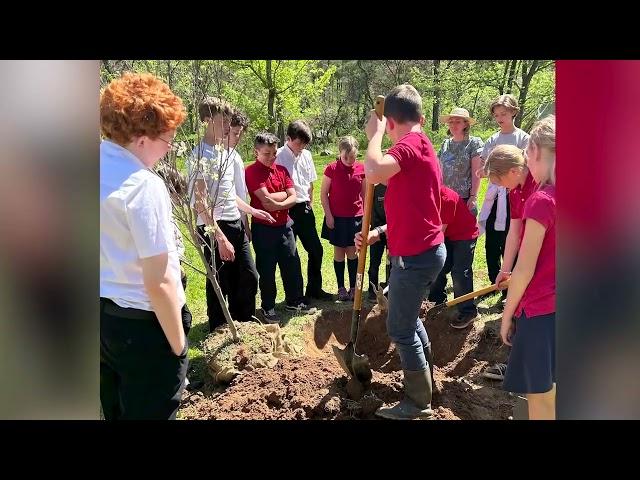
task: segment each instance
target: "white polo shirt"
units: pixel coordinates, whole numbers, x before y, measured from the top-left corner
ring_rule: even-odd
[[[296,202],[301,203],[310,201],[309,189],[312,183],[317,180],[317,174],[310,151],[304,149],[297,158],[286,143],[285,145],[277,150],[277,155],[275,163],[284,166],[288,171],[293,181],[297,198]]]
[[[227,149],[226,151],[228,155],[231,155],[234,163],[234,185],[237,196],[247,203],[249,203],[248,198],[248,190],[246,186],[245,177],[244,173],[245,173],[243,160],[240,154],[235,150]]]
[[[109,298],[122,307],[153,311],[150,299],[144,286],[141,259],[165,253],[169,254],[169,272],[178,290],[178,301],[181,308],[185,303],[185,295],[180,279],[180,267],[175,237],[171,203],[167,189],[162,179],[145,167],[137,157],[124,148],[108,140],[103,140],[100,146],[100,297]]]
[[[214,213],[214,220],[233,221],[240,219],[240,213],[236,201],[236,195],[246,201],[247,193],[244,177],[244,166],[238,151],[224,150],[219,151],[216,146],[211,146],[203,141],[193,149],[189,163],[189,193],[191,197],[191,205],[195,207],[195,196],[192,192],[196,180],[205,180],[211,203],[215,200]],[[196,169],[195,159],[206,160]],[[204,225],[203,219],[198,215],[197,224]]]

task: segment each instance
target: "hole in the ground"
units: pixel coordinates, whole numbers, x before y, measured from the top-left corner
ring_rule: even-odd
[[[375,306],[371,311],[365,307],[363,311],[356,350],[369,356],[374,375],[370,387],[358,401],[352,400],[348,392],[347,379],[334,357],[331,345],[345,345],[349,340],[351,317],[351,310],[324,312],[312,323],[305,328],[306,357],[300,358],[281,357],[274,368],[260,368],[237,377],[225,391],[215,397],[195,396],[186,403],[182,411],[182,418],[255,419],[345,419],[374,418],[374,411],[383,404],[391,404],[401,399],[403,394],[402,373],[398,355],[386,332],[386,315]],[[487,322],[484,328],[479,324],[461,332],[448,326],[450,311],[425,322],[434,350],[436,363],[435,382],[437,389],[434,393],[433,404],[436,419],[475,419],[506,418],[511,414],[513,403],[506,392],[468,382],[486,363],[506,360],[507,348],[501,345],[497,333],[499,321]],[[465,379],[453,378],[464,375]]]
[[[360,354],[364,353],[368,356],[372,370],[387,373],[401,369],[399,358],[387,334],[386,325],[386,313],[382,311],[377,306],[371,309],[363,308],[361,313],[356,350]],[[351,329],[352,311],[345,310],[340,312],[330,312],[324,313],[317,318],[312,326],[308,326],[305,337],[307,352],[313,356],[333,354],[331,346],[336,345],[344,346],[349,342]]]

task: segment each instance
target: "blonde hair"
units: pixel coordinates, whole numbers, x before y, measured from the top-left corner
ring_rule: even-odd
[[[549,164],[550,168],[548,178],[540,182],[541,185],[550,181],[555,185],[555,115],[549,115],[541,120],[537,121],[533,126],[530,132],[529,142],[535,144],[537,148],[541,150],[541,158]]]
[[[352,136],[346,136],[341,138],[339,142],[339,152],[345,151],[346,154],[351,154],[352,150],[357,157],[358,148],[359,144],[357,140]]]
[[[486,177],[496,177],[500,178],[506,175],[513,168],[522,168],[526,167],[526,164],[522,150],[513,145],[499,145],[494,148],[487,158],[483,168],[483,172]]]

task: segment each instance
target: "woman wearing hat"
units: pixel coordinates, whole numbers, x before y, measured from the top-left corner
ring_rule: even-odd
[[[453,108],[450,114],[440,116],[438,120],[448,126],[448,134],[452,136],[446,139],[443,143],[438,154],[442,168],[444,184],[456,192],[465,202],[474,216],[477,214],[477,193],[481,179],[475,174],[482,168],[482,160],[480,156],[484,145],[483,141],[478,137],[469,136],[469,128],[476,123],[465,108]]]
[[[482,167],[481,153],[485,143],[478,137],[469,137],[469,128],[476,123],[465,108],[453,108],[450,114],[439,116],[439,122],[447,124],[450,137],[443,142],[438,155],[442,167],[443,179],[443,187],[441,191],[441,216],[447,252],[445,265],[432,285],[428,300],[437,303],[446,302],[447,273],[451,272],[455,296],[459,296],[473,291],[473,272],[472,268],[478,231],[475,217],[477,213],[476,200],[480,179],[476,174]],[[459,305],[457,317],[450,324],[453,328],[462,329],[470,326],[477,317],[477,308],[471,300]],[[466,214],[459,209],[464,209],[466,204],[469,210]]]

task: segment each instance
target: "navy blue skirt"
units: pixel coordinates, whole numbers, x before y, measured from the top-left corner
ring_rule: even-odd
[[[512,339],[512,347],[509,357],[502,389],[512,392],[525,394],[545,393],[551,390],[556,380],[555,371],[555,313],[527,318],[523,312],[521,317],[514,318],[515,326],[515,333]]]
[[[343,248],[355,245],[354,240],[355,234],[361,230],[362,226],[362,216],[355,217],[334,217],[334,229],[329,229],[326,223],[326,216],[324,219],[321,234],[321,238],[328,240],[331,245]]]

